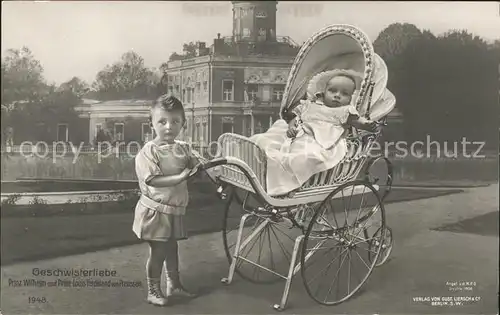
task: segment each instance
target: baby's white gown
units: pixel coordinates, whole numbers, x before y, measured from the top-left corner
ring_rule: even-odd
[[[267,194],[275,196],[285,194],[302,186],[312,175],[330,169],[339,163],[347,152],[347,144],[344,135],[346,130],[343,126],[347,121],[350,114],[359,115],[353,104],[330,109],[318,102],[302,101],[293,111],[302,121],[296,138],[292,140],[286,136],[288,124],[282,119],[276,121],[267,132],[255,135],[249,138],[265,151],[267,155]]]

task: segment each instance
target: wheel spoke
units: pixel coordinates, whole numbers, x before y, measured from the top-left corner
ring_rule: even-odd
[[[276,269],[275,268],[274,262],[272,249],[271,236],[271,232],[270,234],[268,230],[268,237],[268,238],[270,254],[269,256],[271,267],[270,269],[272,270]],[[271,230],[275,236],[274,231],[271,227],[269,230]]]
[[[361,210],[363,207],[363,201],[364,199],[366,186],[364,186],[363,189],[360,205],[360,208],[359,206],[358,211],[356,217],[355,222],[358,222],[359,217]]]
[[[278,226],[274,226],[274,228],[285,236],[290,240],[293,242],[295,242],[295,240],[286,233],[279,228]]]
[[[272,231],[275,236],[279,246],[281,250],[285,256],[286,260],[287,259],[289,265],[291,262],[291,254],[287,251],[286,251],[285,247],[279,239],[279,238],[274,230],[272,230]]]
[[[331,291],[331,288],[336,281],[340,273],[340,271],[342,267],[346,257],[347,257],[347,254],[346,254],[340,263],[340,265],[335,277],[330,285],[329,290],[326,297],[325,298],[324,302],[326,303],[327,302],[326,300]],[[341,257],[345,251],[348,251],[348,249],[347,249],[343,252],[341,253]],[[328,265],[331,266],[331,264]],[[337,287],[338,289],[338,286]]]
[[[330,210],[333,215],[337,229],[339,226],[339,225],[337,221],[334,209],[332,209],[332,207],[330,203],[329,202],[325,203],[328,205],[328,209]]]
[[[363,263],[367,268],[369,270],[371,269],[370,266],[368,266],[364,260],[359,254],[357,251],[355,251],[358,256]]]
[[[329,255],[334,248],[337,252],[338,248],[339,247],[331,247],[320,256],[320,258],[321,258],[325,257],[328,253]],[[309,262],[307,266],[307,268],[309,268],[317,262],[320,261],[319,258],[317,259],[311,263]],[[310,251],[315,250],[314,248],[312,249],[310,249]],[[302,266],[302,268],[305,268],[305,266]],[[314,255],[313,253],[312,255]],[[315,255],[314,257],[316,257]]]
[[[342,256],[345,251],[347,251],[347,249],[343,249],[345,250],[341,252],[339,256],[338,256],[334,259],[324,268],[313,277],[308,283],[309,284],[321,274],[324,272],[322,271],[329,267],[341,256]]]
[[[239,191],[237,196],[233,195],[228,199],[232,200],[226,204],[223,227],[223,234],[224,248],[230,264],[234,258],[234,252],[242,216],[247,214],[247,217],[242,228],[241,243],[244,247],[240,248],[236,265],[235,272],[243,278],[252,282],[267,284],[283,280],[279,275],[285,275],[288,271],[289,264],[292,256],[290,245],[291,241],[295,242],[290,233],[286,233],[285,227],[280,227],[284,223],[275,221],[271,213],[264,210],[266,207],[251,195],[243,202],[243,195]],[[285,209],[278,209],[283,212]],[[288,219],[285,215],[284,220]],[[285,270],[285,264],[288,263]],[[248,236],[252,236],[251,240]],[[256,210],[258,206],[260,209]]]

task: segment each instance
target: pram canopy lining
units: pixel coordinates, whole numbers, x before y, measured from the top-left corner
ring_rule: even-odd
[[[332,25],[321,30],[315,34],[303,45],[295,59],[288,77],[281,105],[280,114],[281,118],[295,106],[306,96],[307,85],[312,77],[319,72],[336,69],[347,69],[354,70],[363,74],[360,90],[356,94],[355,106],[361,114],[375,120],[383,119],[395,107],[395,97],[386,87],[388,77],[386,65],[380,56],[374,53],[372,45],[367,36],[357,28],[349,25]],[[232,156],[242,161],[251,171],[251,176],[246,176],[237,166],[224,165],[221,178],[225,181],[244,189],[255,192],[250,181],[255,180],[266,192],[266,162],[262,163],[266,156],[265,152],[247,138],[231,134],[224,134],[218,139],[224,156]],[[340,164],[332,169],[313,176],[299,191],[298,195],[303,196],[321,187],[330,188],[356,178],[366,159],[376,136],[366,136],[348,139],[349,153]],[[254,161],[258,158],[259,162]]]

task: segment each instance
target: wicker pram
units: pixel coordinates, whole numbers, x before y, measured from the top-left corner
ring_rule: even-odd
[[[287,280],[281,303],[273,305],[277,311],[285,308],[292,279],[297,272],[301,271],[308,294],[319,303],[329,305],[341,303],[356,293],[367,280],[373,269],[386,261],[392,249],[392,232],[386,225],[383,201],[390,190],[392,179],[392,169],[388,160],[381,156],[371,156],[370,151],[380,136],[380,132],[372,133],[351,129],[348,138],[348,153],[340,163],[331,169],[313,176],[298,190],[285,196],[275,197],[268,195],[266,190],[267,160],[266,153],[248,138],[235,134],[224,134],[219,137],[220,156],[204,166],[208,167],[219,166],[221,171],[216,180],[221,186],[219,191],[226,204],[223,233],[224,247],[230,263],[229,276],[222,281],[230,284],[235,272],[247,280],[259,283],[267,283],[282,279]],[[347,25],[332,25],[317,32],[302,46],[291,68],[284,93],[280,112],[281,118],[286,118],[291,109],[305,95],[307,83],[314,74],[333,69],[352,69],[364,74],[355,103],[360,114],[385,125],[387,116],[395,106],[395,98],[387,89],[387,68],[383,60],[375,54],[371,43],[365,34],[355,27]],[[344,249],[354,258],[353,250],[364,247],[362,262],[367,267],[361,274],[359,283],[353,285],[350,277],[346,292],[337,297],[323,299],[312,287],[310,262],[319,257],[324,244],[331,241],[335,243],[336,248]],[[372,176],[374,164],[385,169],[385,178]],[[273,279],[256,278],[256,270],[267,272]],[[341,250],[335,257],[326,260],[327,265],[344,254]],[[252,243],[263,238],[255,250],[250,249]],[[292,241],[289,246],[284,244],[283,239]],[[340,276],[329,285],[340,282]],[[322,276],[321,280],[332,280],[327,276]],[[292,253],[286,253],[287,248],[293,248]],[[354,220],[348,217],[357,212]],[[276,252],[283,252],[281,260]],[[272,250],[273,244],[277,250]]]

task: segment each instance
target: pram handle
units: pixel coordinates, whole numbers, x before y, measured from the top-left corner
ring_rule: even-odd
[[[188,177],[189,179],[199,173],[199,171],[209,169],[218,166],[222,165],[227,164],[227,159],[225,158],[217,158],[204,163],[199,163],[193,168]]]

